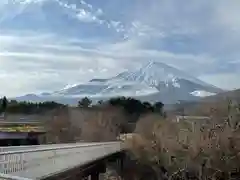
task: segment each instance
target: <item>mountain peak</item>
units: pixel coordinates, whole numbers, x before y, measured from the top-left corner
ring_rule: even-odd
[[[139,83],[143,83],[147,84],[151,86],[158,86],[160,83],[165,82],[165,83],[170,81],[176,83],[176,79],[179,78],[183,78],[181,77],[186,76],[183,72],[168,65],[163,63],[151,60],[149,62],[138,69],[134,71],[128,72],[129,71],[120,74],[116,77],[129,81],[134,81]]]
[[[209,86],[213,87],[213,86],[204,82],[197,78],[193,77],[181,70],[164,63],[152,60],[151,60],[138,69],[134,71],[130,72],[121,73],[121,77],[126,80],[130,80],[139,82],[146,83],[153,86],[158,86],[160,82],[165,82],[166,84],[171,83],[171,82],[175,84],[177,80],[182,79],[190,81],[203,86]]]
[[[141,67],[157,67],[155,66],[164,67],[169,67],[174,68],[169,65],[165,63],[159,61],[151,60],[149,61],[147,61],[149,62],[145,64]]]
[[[152,66],[156,63],[155,61],[151,60],[146,64],[147,67]]]

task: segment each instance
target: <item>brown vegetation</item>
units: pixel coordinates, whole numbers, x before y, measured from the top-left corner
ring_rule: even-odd
[[[77,127],[72,125],[71,120],[69,114],[69,109],[65,108],[63,109],[57,109],[51,112],[48,117],[49,117],[45,122],[47,132],[46,135],[46,143],[68,143],[75,142],[77,137],[81,134],[80,128]]]
[[[207,112],[211,120],[207,121],[185,121],[175,122],[170,119],[163,118],[162,114],[156,113],[150,113],[141,115],[137,122],[134,133],[125,141],[130,153],[129,159],[126,166],[124,179],[149,180],[174,180],[187,179],[205,180],[236,179],[240,179],[240,131],[239,127],[240,115],[239,105],[231,101],[227,101],[226,104],[215,104],[217,108],[212,108],[211,102],[209,106],[205,106],[203,111]],[[55,119],[51,120],[49,131],[52,137],[57,137],[56,142],[69,142],[81,140],[98,142],[99,141],[110,141],[115,140],[120,133],[130,132],[125,129],[127,129],[130,116],[119,107],[105,106],[100,107],[93,107],[71,108],[54,115]]]
[[[49,118],[46,122],[47,136],[47,143],[65,143],[83,141],[93,142],[108,141],[116,140],[120,133],[126,131],[128,126],[127,121],[127,117],[123,111],[119,108],[111,107],[106,107],[102,108],[98,107],[93,108],[91,107],[84,108],[70,108],[58,109],[50,113]]]
[[[234,118],[228,118],[221,122],[213,120],[206,124],[202,123],[193,124],[188,122],[183,121],[179,123],[164,119],[155,115],[150,115],[140,118],[136,127],[137,136],[135,136],[126,142],[133,157],[140,165],[144,165],[153,169],[155,173],[156,179],[195,179],[199,180],[214,179],[240,179],[240,155],[240,129],[236,124],[240,119],[236,119],[236,111]],[[233,117],[230,114],[229,117]]]
[[[103,141],[109,141],[116,140],[116,139],[122,131],[123,132],[127,124],[127,117],[125,114],[121,109],[112,107],[107,107],[103,108],[97,108],[93,111],[91,109],[91,113],[87,113],[85,117],[84,124],[83,122],[82,129],[81,138],[87,141],[96,141],[94,142]]]

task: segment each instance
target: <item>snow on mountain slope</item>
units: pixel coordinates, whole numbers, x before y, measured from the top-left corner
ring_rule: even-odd
[[[122,95],[120,96],[125,96],[144,95],[154,93],[159,91],[156,88],[148,86],[144,84],[142,84],[131,82],[124,81],[112,82],[105,82],[99,81],[101,82],[97,82],[93,81],[95,82],[89,82],[84,84],[74,85],[73,87],[69,88],[65,88],[59,91],[56,91],[51,94],[54,96],[77,97],[83,97],[87,96],[92,97],[100,97],[104,96],[106,97],[117,96]]]
[[[158,62],[150,61],[150,62],[139,69],[135,71],[121,73],[121,74],[112,79],[120,78],[124,79],[124,80],[137,82],[141,83],[145,83],[151,86],[158,86],[160,82],[165,82],[167,86],[170,83],[179,88],[178,79],[184,79],[203,86],[212,86],[200,80],[189,75],[184,72],[170,66],[166,64]]]
[[[218,88],[206,83],[183,72],[177,69],[163,63],[155,62],[151,62],[146,65],[143,65],[140,69],[131,71],[127,71],[120,74],[114,77],[107,79],[93,79],[87,83],[81,84],[75,84],[71,86],[67,86],[62,89],[49,94],[45,97],[43,93],[40,97],[44,99],[44,97],[58,99],[65,98],[81,98],[87,96],[91,98],[105,99],[110,97],[119,96],[132,96],[137,98],[141,100],[154,101],[161,101],[167,104],[175,103],[180,100],[196,100],[202,97],[216,94],[217,93],[222,92],[222,90]]]
[[[195,96],[201,97],[205,97],[209,96],[216,95],[216,93],[212,93],[204,91],[193,91],[191,94]]]

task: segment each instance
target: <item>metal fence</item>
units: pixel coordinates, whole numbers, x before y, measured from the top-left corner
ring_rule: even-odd
[[[38,146],[30,147],[25,146],[26,149],[17,150],[17,148],[11,151],[0,152],[0,179],[16,179],[20,178],[37,179],[41,178],[62,172],[75,167],[83,165],[89,162],[91,162],[108,155],[121,151],[121,146],[120,142],[108,142],[109,143],[73,144],[54,145]]]

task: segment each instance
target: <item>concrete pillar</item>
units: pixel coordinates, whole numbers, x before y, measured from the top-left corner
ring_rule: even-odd
[[[124,165],[124,161],[123,157],[118,161],[120,161],[120,165],[119,163],[120,168],[120,172],[123,172]]]
[[[91,175],[91,180],[99,180],[99,172],[93,172]]]

